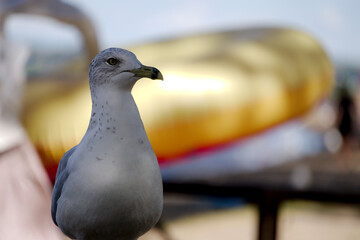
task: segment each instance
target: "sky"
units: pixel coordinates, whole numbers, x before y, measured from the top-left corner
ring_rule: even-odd
[[[127,1],[109,0],[105,1],[85,0],[66,0],[66,2],[77,6],[91,18],[97,31],[101,48],[113,46],[123,47],[170,38],[180,37],[185,35],[261,26],[274,26],[291,27],[310,33],[321,42],[330,56],[333,60],[350,62],[360,65],[360,0],[354,0],[273,0],[269,1],[253,0],[183,0],[179,1],[171,0],[137,0]],[[50,46],[61,42],[63,46],[79,47],[81,40],[79,33],[73,28],[53,21],[45,21],[41,18],[31,18],[19,15],[11,18],[6,28],[10,39],[19,42],[42,42],[42,46]]]

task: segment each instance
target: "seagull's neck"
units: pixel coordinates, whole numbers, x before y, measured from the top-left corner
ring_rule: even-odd
[[[127,137],[133,134],[133,132],[140,132],[145,134],[144,128],[136,105],[129,89],[123,89],[107,87],[102,87],[92,91],[92,111],[89,126],[89,130],[95,134],[95,132],[108,132],[112,135],[115,134],[122,137]],[[134,131],[134,129],[138,130]]]
[[[133,107],[134,103],[135,103],[130,90],[107,86],[105,87],[100,87],[92,91],[92,117],[95,113],[99,119],[99,114],[107,112],[107,113],[112,114],[120,113],[119,110],[128,109],[126,108]]]

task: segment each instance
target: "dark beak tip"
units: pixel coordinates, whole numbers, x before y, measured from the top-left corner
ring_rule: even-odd
[[[153,80],[157,79],[157,74],[156,73],[152,73],[151,78]]]
[[[152,76],[151,74],[151,79],[155,80],[156,79],[163,80],[163,77],[161,73],[158,69],[154,68],[153,71]]]

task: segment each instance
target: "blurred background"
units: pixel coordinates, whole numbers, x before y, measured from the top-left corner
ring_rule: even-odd
[[[98,51],[110,47],[131,49],[144,64],[155,66],[163,73],[165,81],[156,83],[144,80],[138,82],[133,92],[151,142],[159,160],[165,182],[176,183],[207,181],[215,184],[217,179],[261,173],[255,176],[261,181],[262,171],[272,171],[286,164],[290,178],[280,179],[296,190],[306,191],[317,179],[315,175],[319,172],[331,178],[346,179],[359,177],[360,165],[358,148],[360,59],[359,2],[355,0],[341,1],[238,1],[233,0],[211,1],[120,1],[0,0],[0,7],[0,171],[6,186],[0,189],[0,205],[5,213],[0,221],[9,224],[0,230],[7,239],[21,239],[21,231],[8,232],[11,227],[18,226],[21,213],[18,206],[37,209],[25,213],[44,212],[44,218],[24,232],[40,229],[36,239],[63,238],[53,227],[48,212],[48,202],[58,163],[64,153],[78,143],[86,130],[91,110],[87,73],[89,63]],[[183,195],[175,191],[165,194],[165,207],[161,223],[141,239],[256,239],[258,235],[258,207],[241,197],[222,198],[201,194]],[[279,211],[277,239],[360,239],[360,209],[356,204],[312,202],[300,198],[283,203]],[[26,193],[20,196],[13,193],[17,182]],[[27,192],[29,180],[38,191]],[[34,208],[28,196],[36,195],[31,198],[38,205]],[[15,211],[20,214],[8,221]],[[321,161],[315,168],[312,163]],[[355,192],[360,194],[360,188],[355,188]]]

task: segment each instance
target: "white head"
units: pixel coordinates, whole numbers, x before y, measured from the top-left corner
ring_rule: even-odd
[[[106,84],[112,87],[117,87],[126,89],[130,89],[135,85],[136,81],[143,77],[154,79],[163,79],[162,75],[159,70],[153,67],[149,67],[142,65],[133,53],[124,49],[118,48],[109,48],[100,52],[92,61],[89,67],[89,76],[90,88],[92,88]]]

